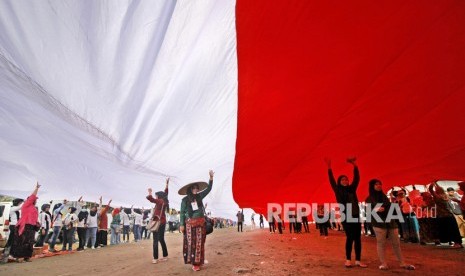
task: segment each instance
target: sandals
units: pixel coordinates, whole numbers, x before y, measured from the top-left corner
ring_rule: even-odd
[[[348,268],[352,268],[353,266],[351,262],[350,261],[346,261],[345,263],[345,267]]]
[[[362,268],[366,268],[369,266],[365,264],[360,262],[357,262],[354,264],[358,267]]]
[[[386,265],[380,265],[379,268],[381,270],[387,270],[390,268]]]

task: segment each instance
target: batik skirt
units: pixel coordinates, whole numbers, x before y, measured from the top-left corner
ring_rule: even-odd
[[[187,219],[186,222],[184,238],[183,245],[183,255],[185,264],[200,265],[204,264],[205,246],[206,235],[205,222],[205,218],[201,218]]]

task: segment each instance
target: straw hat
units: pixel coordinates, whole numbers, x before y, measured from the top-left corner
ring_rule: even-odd
[[[181,188],[178,192],[179,195],[187,195],[187,192],[188,188],[193,187],[191,186],[197,185],[199,188],[199,192],[204,190],[208,187],[208,183],[204,182],[195,182],[187,184]]]

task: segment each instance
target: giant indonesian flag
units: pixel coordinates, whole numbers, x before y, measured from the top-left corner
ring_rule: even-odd
[[[357,156],[361,174],[360,199],[367,195],[367,181],[372,178],[380,178],[386,187],[428,182],[434,179],[465,180],[465,1],[354,1],[268,0],[156,1],[4,0],[0,4],[0,194],[23,196],[30,192],[37,179],[43,186],[39,197],[50,199],[83,197],[93,201],[101,195],[119,204],[150,206],[145,197],[147,188],[162,189],[165,177],[171,176],[170,202],[181,202],[176,190],[188,182],[208,179],[208,169],[216,171],[214,187],[206,201],[216,215],[233,215],[238,205],[262,211],[268,202],[312,202],[335,201],[328,182],[324,157],[332,158],[335,173],[353,175],[345,160],[349,156]]]

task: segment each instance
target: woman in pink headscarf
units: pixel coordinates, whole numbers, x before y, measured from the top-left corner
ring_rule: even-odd
[[[32,256],[35,239],[35,232],[37,231],[38,215],[38,211],[35,206],[36,202],[38,198],[37,193],[40,187],[37,181],[35,188],[33,192],[26,200],[23,205],[21,209],[21,217],[16,226],[15,236],[13,249],[11,255],[16,258],[24,258],[24,261],[29,261]]]

